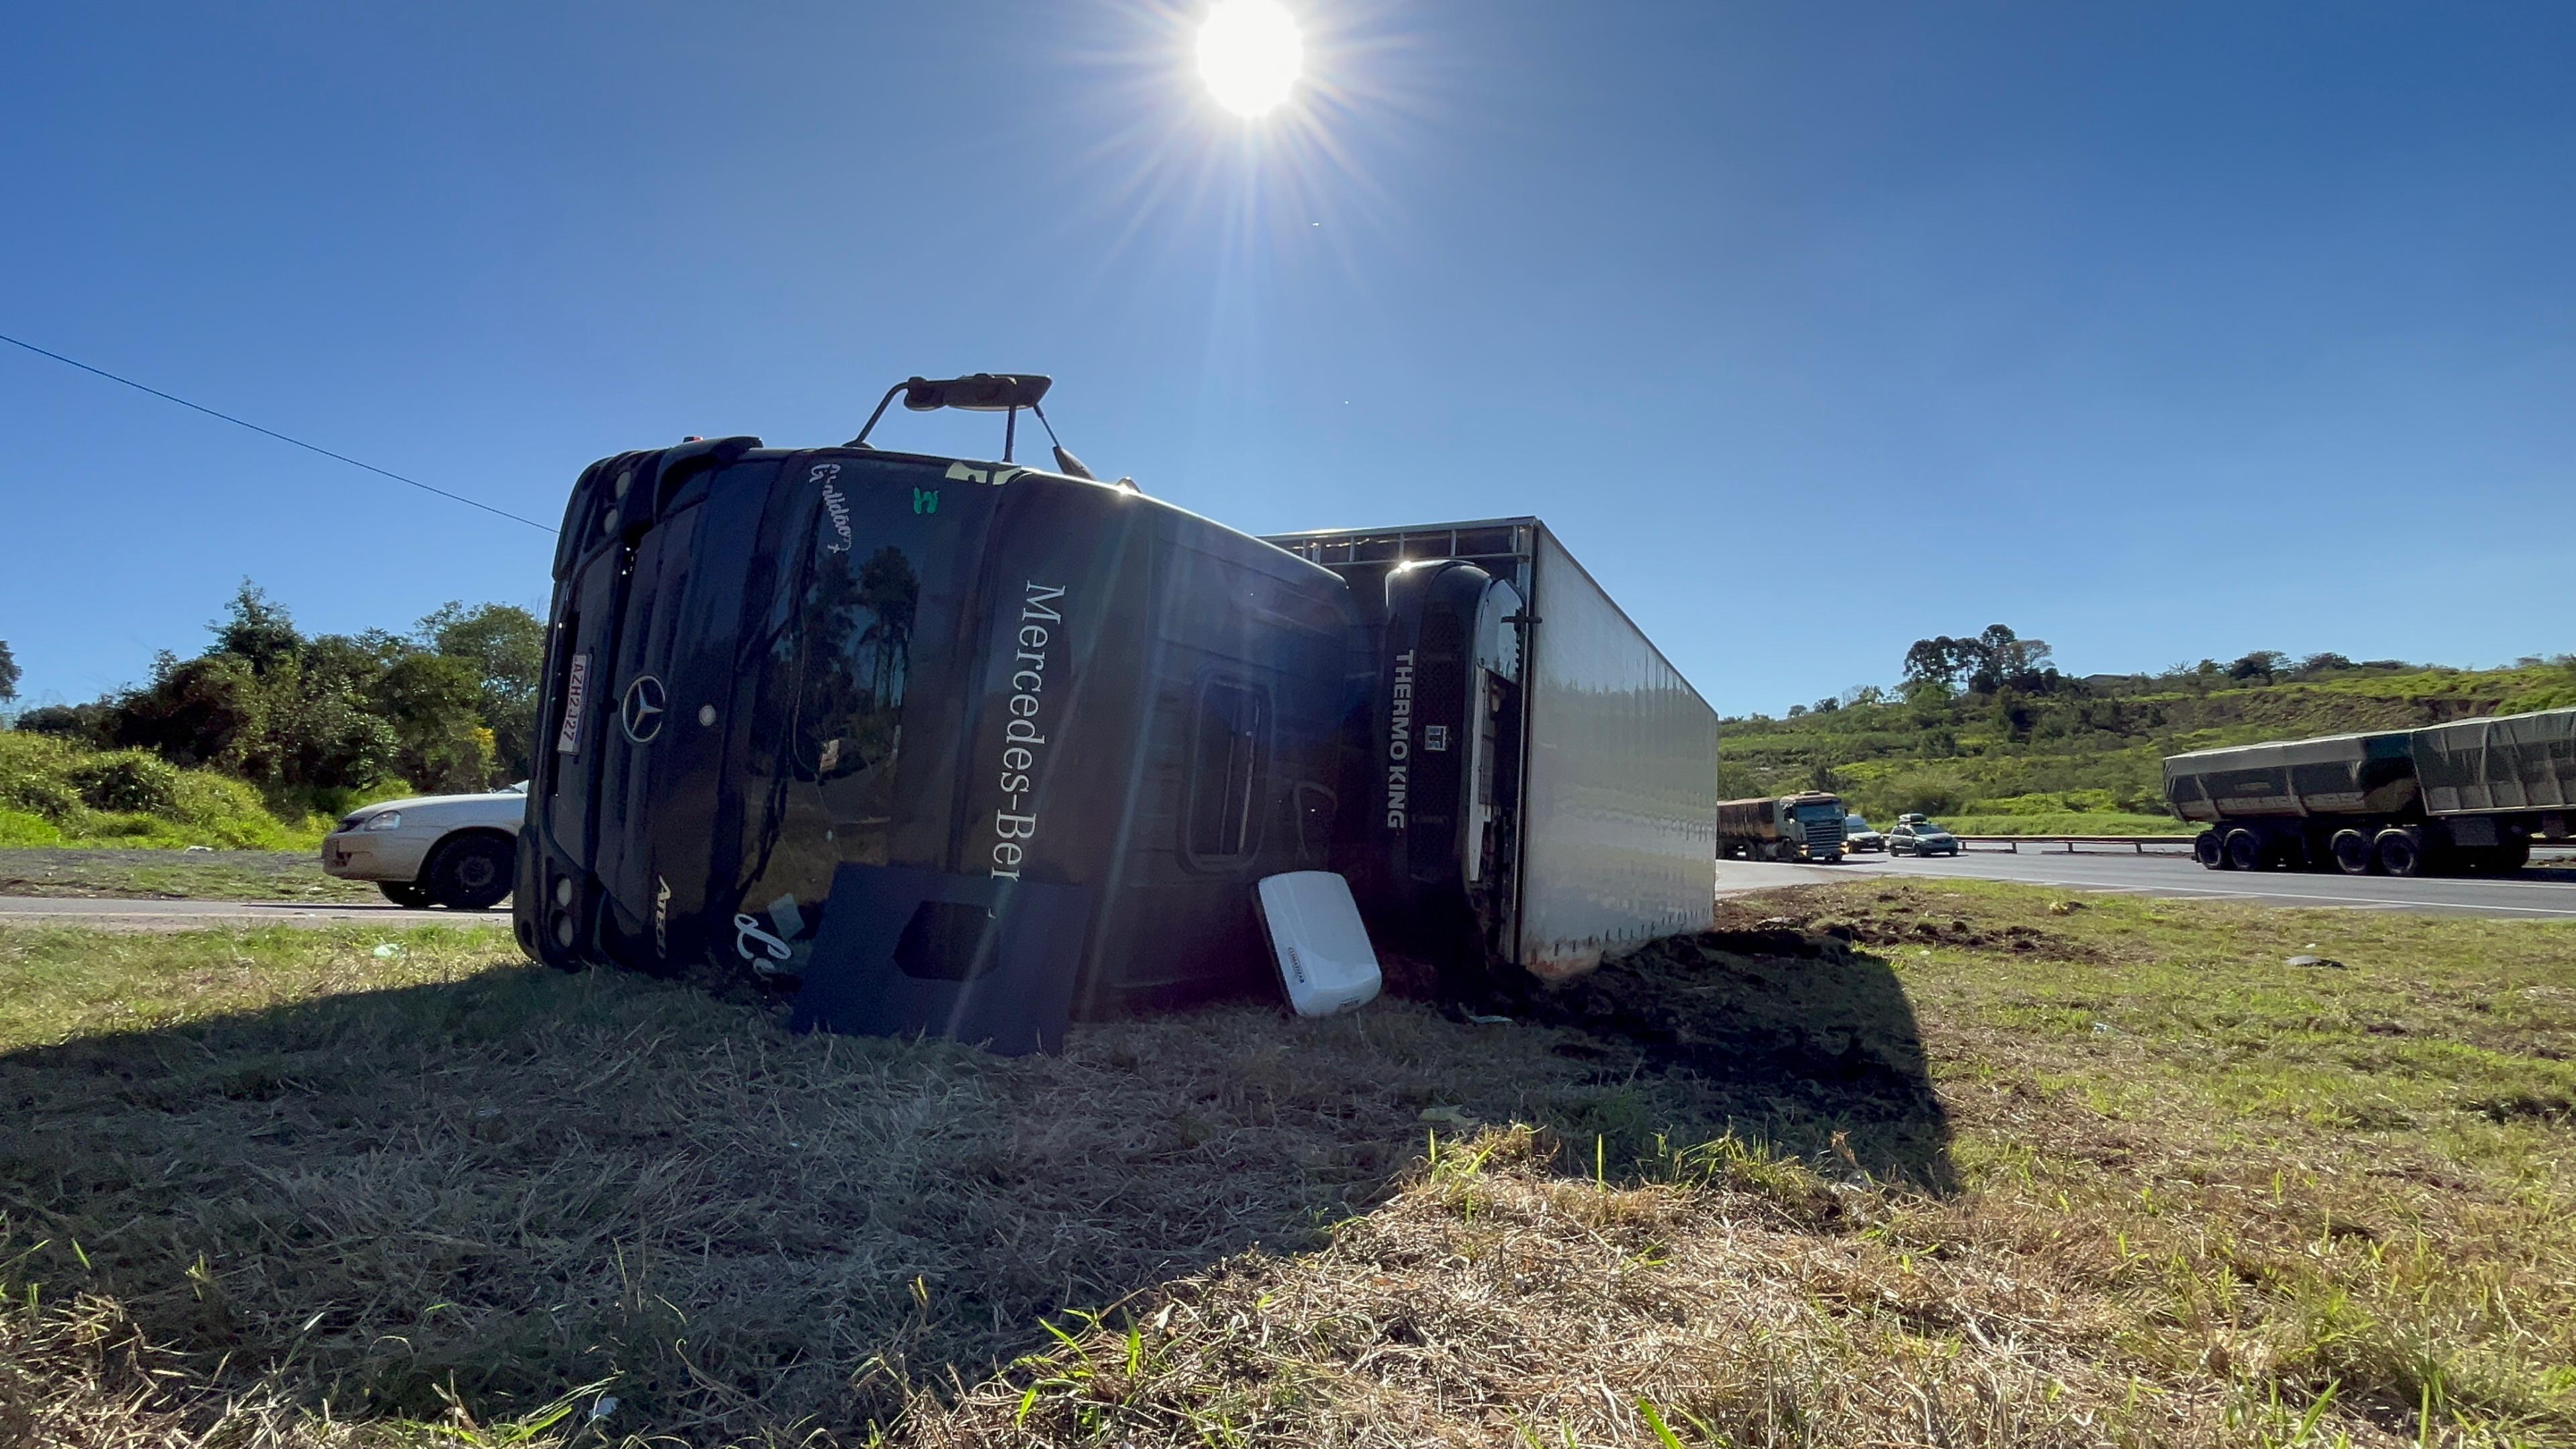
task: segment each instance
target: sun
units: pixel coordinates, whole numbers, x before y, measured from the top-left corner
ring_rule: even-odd
[[[1217,0],[1197,38],[1198,67],[1214,99],[1227,109],[1248,118],[1264,115],[1286,100],[1302,71],[1303,47],[1295,20],[1278,0]]]

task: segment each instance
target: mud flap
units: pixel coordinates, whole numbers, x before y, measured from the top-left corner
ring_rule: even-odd
[[[791,1029],[849,1034],[942,1036],[1007,1055],[1061,1050],[1094,901],[1088,887],[1012,881],[910,868],[844,863],[838,866],[792,1013]]]

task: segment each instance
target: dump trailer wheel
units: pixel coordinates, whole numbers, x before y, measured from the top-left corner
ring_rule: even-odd
[[[2521,871],[2529,865],[2531,847],[2528,837],[2515,836],[2496,849],[2494,869],[2501,874],[2509,874]]]
[[[2351,875],[2367,875],[2374,869],[2375,858],[2371,839],[2358,829],[2346,828],[2335,833],[2330,843],[2330,852],[2335,864],[2343,873]]]
[[[2382,872],[2393,877],[2416,877],[2428,874],[2426,852],[2418,833],[2404,828],[2390,828],[2380,832],[2374,843],[2374,855]]]
[[[2226,868],[2222,837],[2216,829],[2201,832],[2194,840],[2192,849],[2195,860],[2205,869],[2217,870]]]
[[[2230,832],[2225,839],[2225,857],[2229,868],[2240,871],[2258,871],[2265,867],[2269,854],[2259,836],[2251,830],[2240,828]]]

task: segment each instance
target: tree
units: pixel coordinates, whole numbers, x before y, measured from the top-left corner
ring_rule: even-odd
[[[1956,638],[1946,635],[1917,640],[1908,650],[1902,668],[1909,698],[1919,687],[1936,684],[1946,693],[1992,694],[2009,686],[2027,692],[2052,692],[2063,684],[2062,676],[2045,667],[2053,651],[2044,640],[2022,638],[2007,625],[1991,624],[1974,637]]]
[[[486,604],[470,609],[453,600],[419,622],[418,638],[438,655],[468,663],[477,672],[477,706],[482,725],[492,733],[492,768],[510,780],[532,774],[537,708],[541,691],[546,639],[545,624],[526,609],[504,604]]]
[[[17,687],[22,677],[20,666],[16,662],[7,641],[0,639],[0,704],[6,704],[17,699]]]
[[[304,642],[286,609],[272,602],[252,581],[245,577],[226,617],[207,626],[216,638],[215,652],[244,658],[256,672],[264,673],[300,650]]]
[[[2277,674],[2289,665],[2289,657],[2280,650],[2258,650],[2250,652],[2227,667],[2225,672],[2228,678],[2240,681],[2249,681],[2258,677],[2266,684],[2274,683]]]
[[[394,768],[417,789],[444,793],[472,792],[488,787],[490,766],[480,699],[481,680],[471,661],[412,650],[394,661],[366,684],[367,701],[391,729]]]
[[[94,747],[104,747],[112,743],[113,701],[102,700],[84,704],[48,706],[30,710],[18,716],[14,726],[17,730],[66,738]]]
[[[2053,651],[2044,640],[2022,637],[2006,625],[1992,624],[1980,633],[1978,643],[1983,671],[1995,681],[1984,693],[2007,687],[2031,693],[2060,676],[2047,667]]]
[[[1903,661],[1903,681],[1910,700],[1929,688],[1937,687],[1943,697],[1956,692],[1961,682],[1964,641],[1944,635],[1915,641],[1908,649]]]

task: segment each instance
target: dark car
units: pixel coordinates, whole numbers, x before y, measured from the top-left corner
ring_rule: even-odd
[[[1887,835],[1887,849],[1891,856],[1901,854],[1958,856],[1961,848],[1957,839],[1944,829],[1927,821],[1909,820],[1895,826]]]

